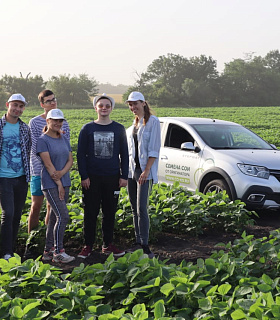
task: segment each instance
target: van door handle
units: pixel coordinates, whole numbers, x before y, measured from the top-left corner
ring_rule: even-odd
[[[161,160],[168,160],[168,157],[166,155],[162,155],[161,158]]]

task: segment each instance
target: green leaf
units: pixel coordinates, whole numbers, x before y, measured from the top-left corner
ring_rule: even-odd
[[[71,310],[72,308],[72,304],[70,300],[66,298],[62,298],[57,300],[56,304],[59,308],[64,309]]]
[[[271,311],[272,313],[275,318],[276,319],[280,319],[280,306],[278,305],[272,305],[271,307]]]
[[[220,286],[219,285],[218,291],[222,296],[226,295],[231,288],[232,286],[229,284],[224,284]]]
[[[132,311],[134,315],[138,313],[140,313],[144,311],[146,311],[146,307],[144,303],[140,304],[138,304],[133,307],[132,310]]]
[[[207,311],[211,310],[211,306],[212,304],[209,298],[203,298],[205,299],[200,299],[198,300],[199,306],[202,310]]]
[[[273,288],[269,285],[265,284],[261,284],[257,286],[260,291],[263,292],[270,292],[272,289]]]
[[[11,308],[9,312],[10,314],[11,315],[16,318],[21,319],[23,317],[24,313],[20,306],[15,306]]]
[[[174,291],[175,288],[174,285],[170,284],[171,283],[167,283],[163,285],[160,289],[161,292],[166,296],[167,296],[171,293],[170,292]]]
[[[163,300],[158,300],[160,301],[157,301],[155,305],[154,312],[155,319],[157,319],[163,317],[165,312],[165,308]]]
[[[246,319],[247,317],[243,311],[239,309],[237,310],[235,310],[232,314],[231,312],[231,317],[233,320]]]

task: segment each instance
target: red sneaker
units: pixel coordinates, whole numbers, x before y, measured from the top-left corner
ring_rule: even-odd
[[[106,254],[107,255],[111,255],[109,254],[113,253],[114,257],[120,257],[124,255],[125,253],[125,251],[120,250],[113,245],[114,244],[109,244],[108,247],[102,246],[102,253]]]
[[[79,253],[77,257],[82,258],[83,258],[83,259],[88,257],[91,253],[92,252],[92,248],[89,246],[84,246],[80,253]]]

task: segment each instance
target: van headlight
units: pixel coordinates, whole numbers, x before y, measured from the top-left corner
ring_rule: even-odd
[[[243,173],[247,175],[248,175],[260,178],[267,179],[269,178],[269,170],[265,167],[253,165],[245,164],[237,164],[238,167],[241,171]]]

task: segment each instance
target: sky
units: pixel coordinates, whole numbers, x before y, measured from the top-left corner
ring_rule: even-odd
[[[222,72],[224,64],[239,58],[244,59],[248,53],[264,57],[269,51],[280,49],[280,0],[274,0],[136,0],[4,0],[0,0],[0,75],[24,76],[31,72],[31,76],[40,75],[46,80],[53,76],[64,74],[77,75],[85,73],[100,83],[132,85],[154,60],[169,53],[176,54],[189,58],[203,54],[216,60],[218,71]]]

